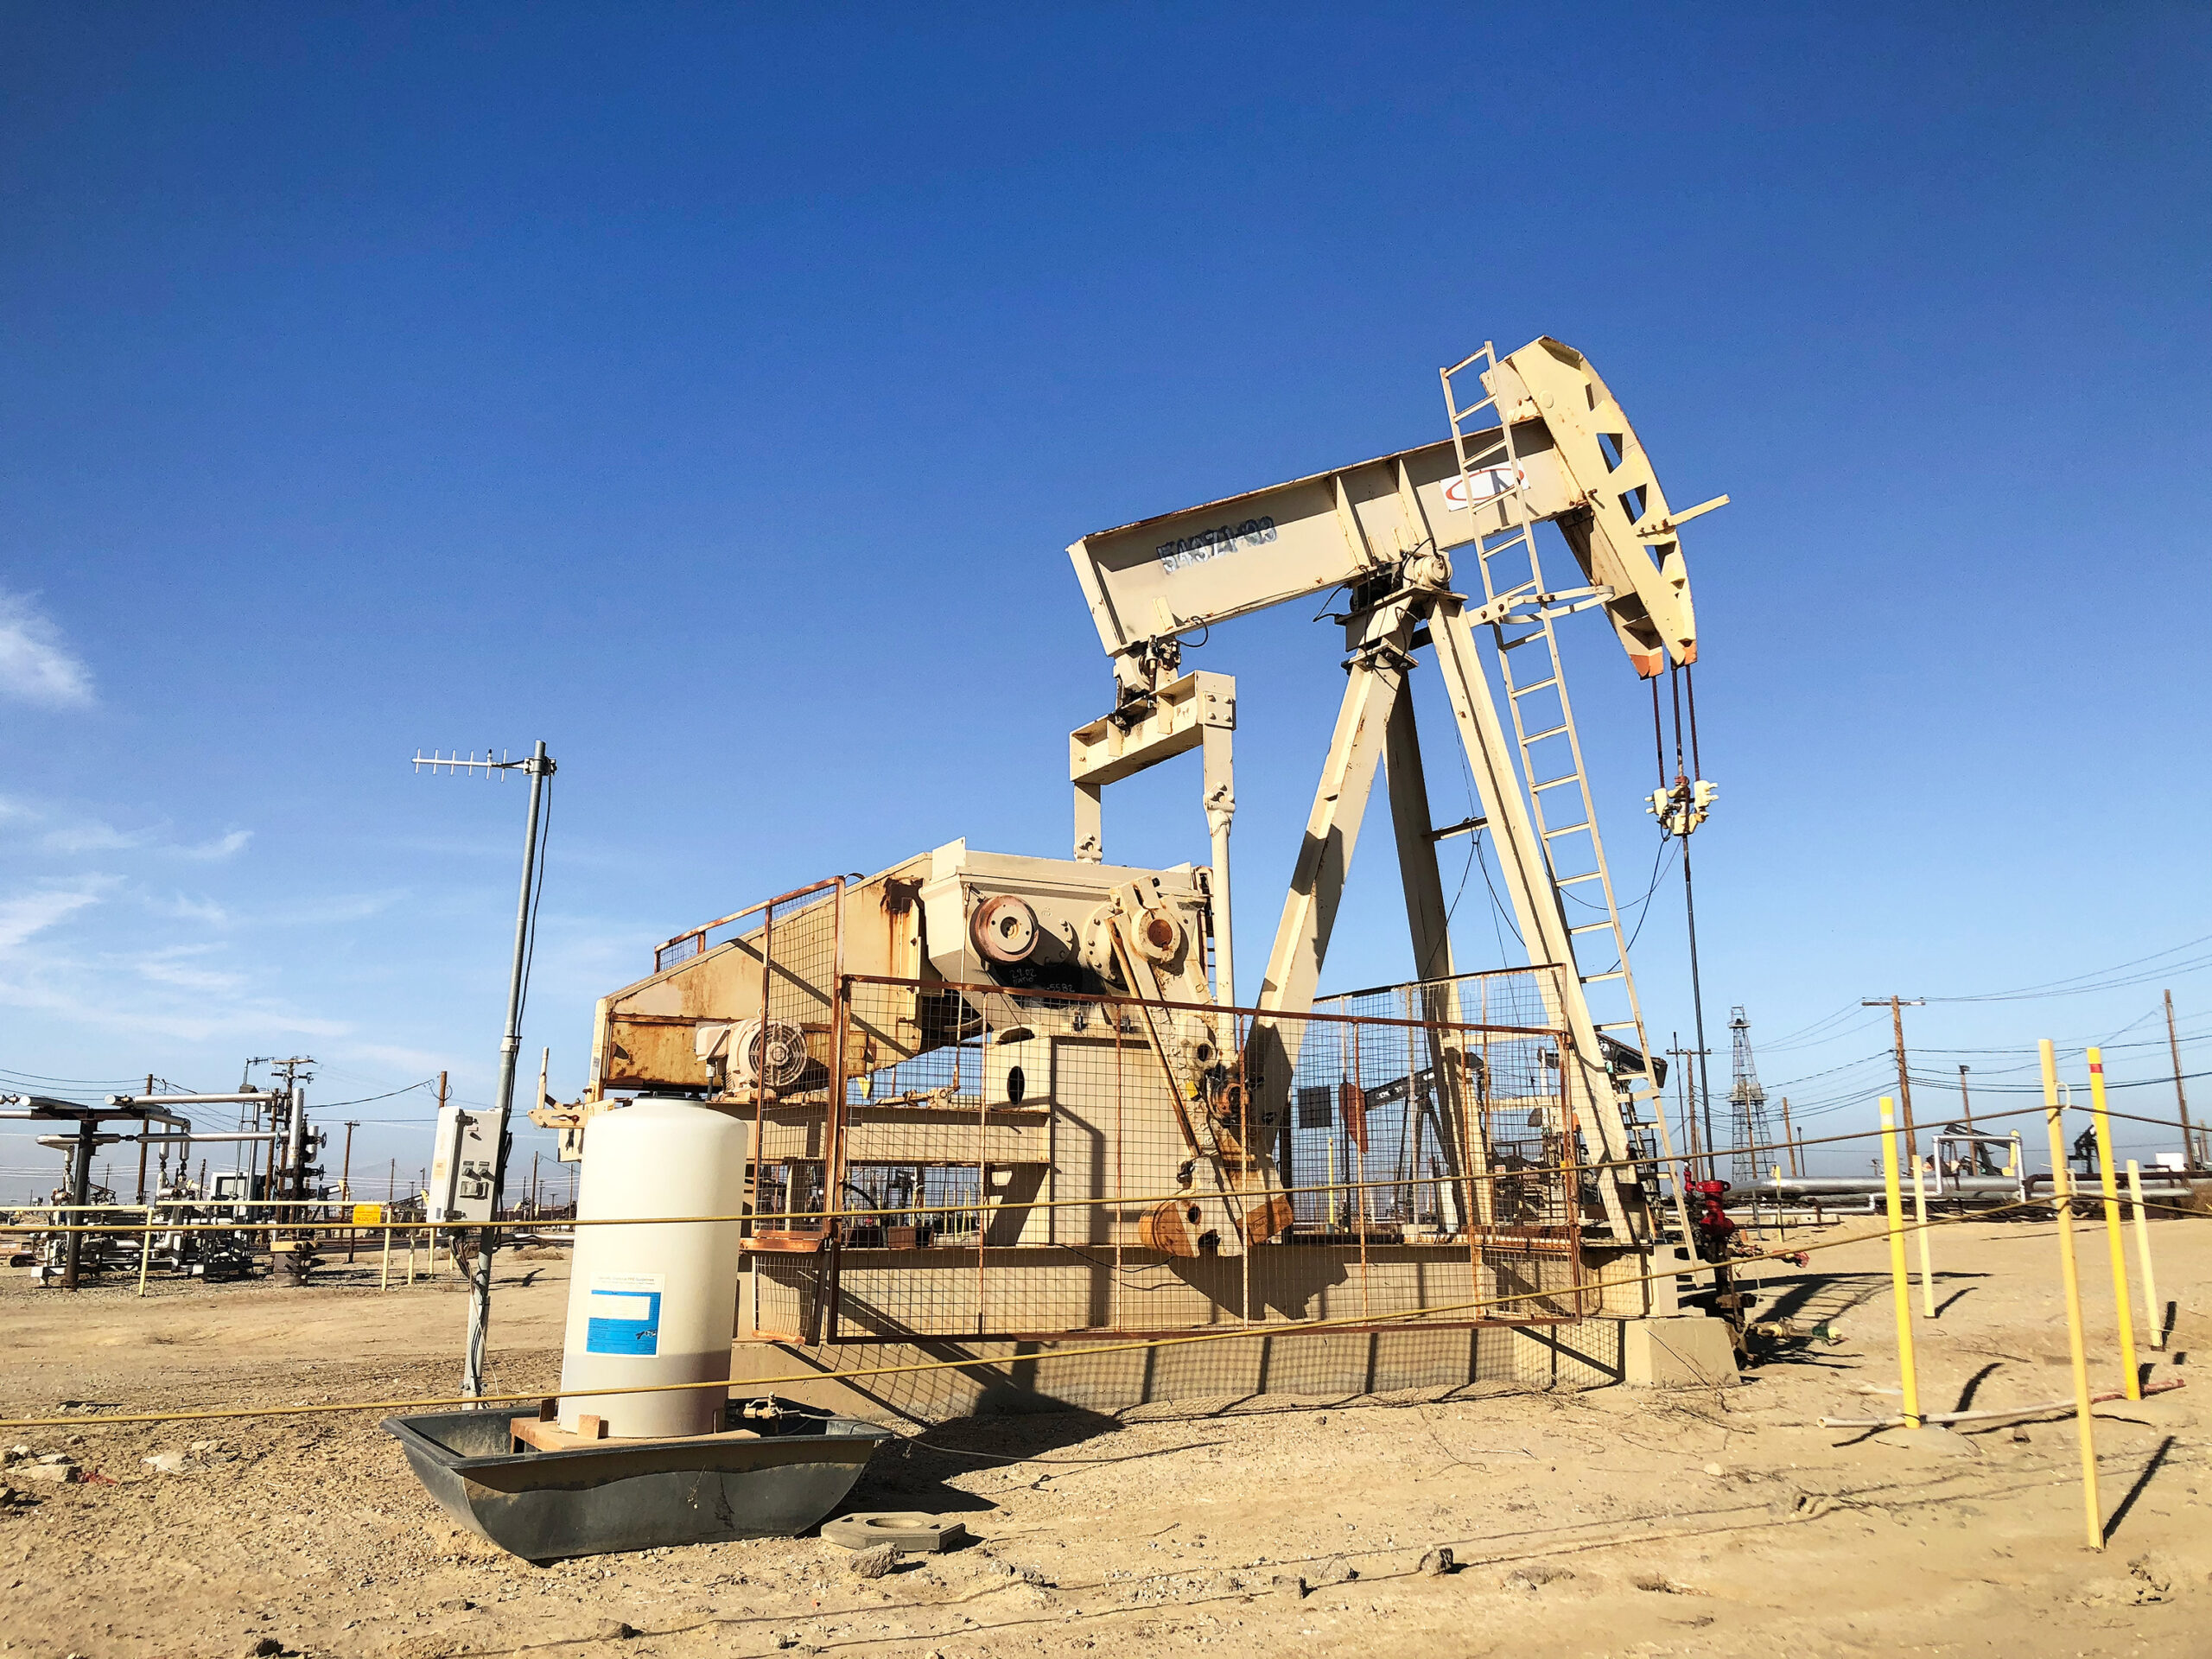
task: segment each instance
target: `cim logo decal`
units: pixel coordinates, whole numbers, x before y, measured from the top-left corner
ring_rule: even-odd
[[[1234,526],[1226,524],[1159,545],[1155,552],[1165,571],[1170,573],[1224,556],[1240,548],[1255,547],[1274,542],[1279,535],[1273,518],[1264,515]]]
[[[1466,511],[1471,505],[1486,501],[1525,486],[1526,476],[1516,467],[1484,468],[1447,480],[1443,491],[1446,511]]]

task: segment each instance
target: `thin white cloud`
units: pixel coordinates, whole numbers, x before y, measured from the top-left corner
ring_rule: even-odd
[[[49,830],[40,842],[48,851],[67,854],[136,850],[148,845],[155,834],[150,830],[124,831],[101,820],[92,819]]]
[[[245,849],[252,838],[253,832],[250,830],[233,830],[213,841],[194,846],[179,846],[170,849],[176,856],[202,861],[213,861],[229,858]]]
[[[203,897],[194,898],[179,892],[167,899],[149,898],[146,901],[150,908],[160,913],[213,926],[226,925],[232,920],[230,912],[213,899]]]
[[[238,992],[245,988],[246,982],[241,974],[194,964],[197,959],[206,957],[210,946],[174,946],[149,952],[138,957],[134,964],[137,974],[147,979],[187,990],[220,993]]]
[[[98,1029],[114,1031],[140,1040],[149,1034],[196,1043],[219,1038],[265,1040],[271,1036],[340,1038],[353,1030],[350,1023],[303,1015],[281,1006],[250,1000],[225,1001],[218,994],[200,993],[199,1000],[180,1007],[162,1008],[118,998],[112,974],[84,976],[83,990],[34,980],[11,980],[0,976],[0,1004]]]
[[[0,695],[38,706],[55,709],[89,708],[95,700],[90,670],[69,647],[58,627],[43,613],[30,596],[0,590]]]
[[[148,851],[159,855],[209,863],[229,859],[245,849],[254,836],[252,830],[235,830],[206,842],[188,843],[162,840],[167,824],[125,830],[99,818],[89,817],[63,823],[47,830],[37,841],[43,851],[64,855]],[[12,819],[41,821],[48,816],[24,803],[0,801],[0,823]]]
[[[409,1077],[420,1077],[450,1068],[454,1062],[452,1054],[400,1046],[366,1043],[348,1045],[335,1052],[341,1059],[356,1059]],[[518,1099],[527,1094],[527,1084],[518,1089]]]
[[[0,952],[12,950],[73,914],[99,901],[99,883],[86,883],[77,887],[42,888],[0,900]]]
[[[392,889],[379,893],[349,895],[339,894],[312,900],[299,906],[267,912],[257,919],[272,925],[322,925],[364,920],[381,913],[407,897],[407,889]]]

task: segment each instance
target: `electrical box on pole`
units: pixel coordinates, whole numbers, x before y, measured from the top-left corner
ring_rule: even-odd
[[[429,1182],[428,1219],[435,1223],[486,1223],[493,1220],[501,1174],[511,1136],[495,1114],[473,1111],[450,1104],[439,1111]]]

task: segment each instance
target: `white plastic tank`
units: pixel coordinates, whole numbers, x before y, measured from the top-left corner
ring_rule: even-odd
[[[610,1437],[661,1438],[715,1432],[721,1428],[728,1388],[701,1388],[657,1393],[620,1393],[624,1387],[728,1380],[741,1250],[741,1224],[734,1220],[679,1224],[581,1225],[576,1229],[561,1381],[560,1427],[574,1433],[582,1414],[601,1416]],[[692,1101],[648,1096],[591,1118],[585,1131],[577,1215],[584,1224],[628,1217],[737,1217],[743,1205],[750,1125],[725,1112]]]

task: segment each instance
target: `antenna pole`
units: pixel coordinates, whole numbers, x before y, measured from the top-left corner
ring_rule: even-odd
[[[507,1126],[515,1085],[532,915],[532,898],[538,859],[543,796],[546,779],[556,770],[542,740],[523,766],[531,780],[523,863],[511,969],[510,988],[495,1103],[495,1144],[491,1218],[497,1219],[503,1187],[508,1143]],[[493,1254],[496,1228],[480,1228],[472,1275],[469,1318],[461,1393],[472,1398],[482,1395],[483,1359],[489,1321]]]

